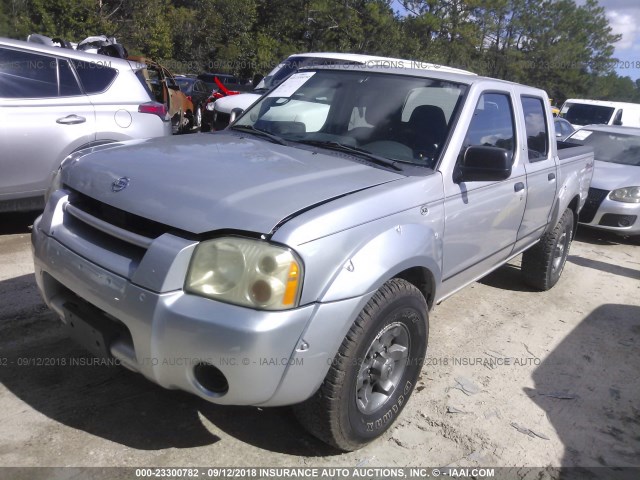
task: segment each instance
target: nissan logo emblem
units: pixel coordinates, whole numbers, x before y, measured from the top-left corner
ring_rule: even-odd
[[[125,189],[129,185],[130,181],[131,180],[127,177],[122,177],[115,180],[113,182],[111,188],[113,192],[119,192]]]

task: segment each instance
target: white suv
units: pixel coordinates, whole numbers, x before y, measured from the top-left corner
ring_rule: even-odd
[[[44,194],[52,177],[63,159],[74,151],[87,147],[111,142],[171,135],[171,126],[165,105],[154,101],[142,75],[145,66],[122,59],[28,42],[0,38],[0,151],[0,212],[43,208]]]

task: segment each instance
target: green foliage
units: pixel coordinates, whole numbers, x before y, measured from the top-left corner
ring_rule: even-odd
[[[135,0],[0,0],[0,35],[21,38],[36,32],[77,42],[90,35],[115,35],[131,52],[159,60],[178,73],[195,73],[205,70],[232,73],[250,78],[254,73],[265,74],[287,55],[307,51],[329,51],[363,53],[414,59],[464,68],[480,74],[511,80],[544,88],[558,103],[568,97],[580,97],[640,101],[640,83],[614,73],[613,44],[620,38],[612,34],[604,10],[596,0],[586,0],[579,5],[573,0],[401,0],[407,12],[401,16],[393,12],[393,0]]]

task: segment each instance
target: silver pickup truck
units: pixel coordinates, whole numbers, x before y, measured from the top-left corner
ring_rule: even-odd
[[[37,283],[47,304],[58,313],[70,334],[94,354],[111,358],[164,387],[184,390],[217,404],[268,406],[292,405],[305,427],[317,437],[343,450],[354,450],[379,436],[396,420],[414,389],[427,349],[429,308],[521,253],[524,282],[545,291],[559,281],[593,172],[593,152],[587,147],[555,144],[547,94],[541,90],[473,75],[393,67],[333,66],[300,71],[268,93],[224,132],[138,141],[122,146],[106,145],[73,154],[64,161],[50,189],[44,214],[35,222],[32,235]]]

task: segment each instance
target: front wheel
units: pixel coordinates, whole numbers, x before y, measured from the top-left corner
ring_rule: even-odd
[[[392,279],[383,285],[373,296],[359,315],[344,339],[320,388],[315,395],[304,403],[293,407],[296,415],[303,426],[312,434],[327,443],[345,451],[356,450],[382,435],[395,421],[406,404],[414,388],[424,361],[428,337],[428,322],[427,305],[424,297],[416,287],[403,279]]]
[[[543,236],[538,243],[523,253],[521,269],[526,283],[537,289],[545,291],[550,289],[558,282],[565,265],[573,236],[574,216],[573,211],[567,208],[554,228]]]

